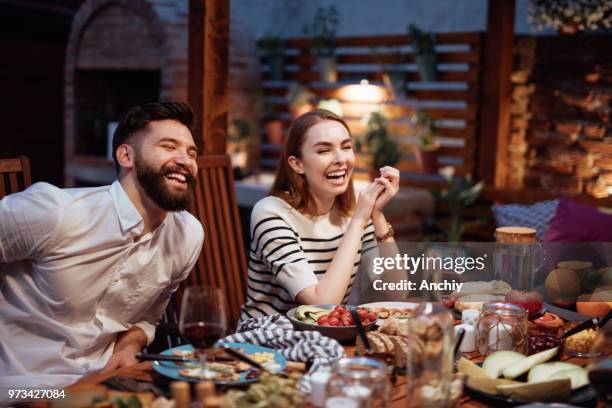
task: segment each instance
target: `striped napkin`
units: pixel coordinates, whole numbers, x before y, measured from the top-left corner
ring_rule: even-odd
[[[308,373],[303,376],[299,384],[300,391],[310,393],[310,376],[317,371],[329,371],[336,360],[346,356],[344,349],[338,342],[315,331],[296,331],[287,317],[278,314],[256,318],[252,318],[240,324],[236,333],[220,340],[221,343],[244,343],[255,344],[274,349],[284,356],[287,360],[304,362],[312,364]]]

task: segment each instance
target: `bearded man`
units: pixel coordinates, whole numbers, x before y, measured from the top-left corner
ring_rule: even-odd
[[[194,195],[197,149],[192,136],[193,113],[186,103],[149,103],[131,109],[118,125],[112,141],[119,179],[107,187],[60,189],[46,183],[36,183],[23,192],[10,195],[0,201],[0,401],[6,398],[8,388],[41,387],[62,387],[70,384],[85,374],[136,364],[135,355],[153,340],[156,326],[172,294],[194,266],[202,247],[204,235],[200,222],[186,211]]]

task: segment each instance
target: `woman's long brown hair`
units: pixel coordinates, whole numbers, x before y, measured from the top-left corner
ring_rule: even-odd
[[[297,173],[289,166],[288,157],[293,156],[302,159],[301,149],[305,140],[308,130],[318,123],[329,120],[341,123],[350,135],[350,129],[343,119],[329,111],[320,109],[316,109],[297,118],[290,127],[288,136],[284,144],[276,174],[275,180],[269,195],[279,197],[301,212],[307,215],[316,215],[316,203],[309,190],[305,176]],[[345,192],[336,197],[333,208],[342,216],[350,216],[355,204],[355,198],[352,178]]]

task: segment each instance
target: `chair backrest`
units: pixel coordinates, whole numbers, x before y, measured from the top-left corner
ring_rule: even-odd
[[[199,169],[194,202],[190,210],[200,221],[204,227],[205,235],[204,245],[196,265],[189,278],[184,281],[170,301],[157,334],[156,343],[149,347],[154,351],[182,344],[177,329],[183,287],[191,285],[207,285],[220,288],[226,301],[228,316],[228,328],[233,332],[239,318],[240,306],[245,302],[247,274],[247,263],[235,191],[231,161],[228,155],[209,155],[197,157],[197,162]]]
[[[31,185],[31,179],[30,166],[28,158],[24,156],[18,158],[0,159],[0,199],[9,194],[21,191]]]

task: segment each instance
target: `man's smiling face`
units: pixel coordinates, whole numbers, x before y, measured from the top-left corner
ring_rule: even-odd
[[[179,211],[187,209],[193,198],[197,166],[196,162],[197,150],[190,131],[187,127],[174,120],[152,121],[135,142],[135,169],[138,182],[151,200],[162,209],[168,211]]]

